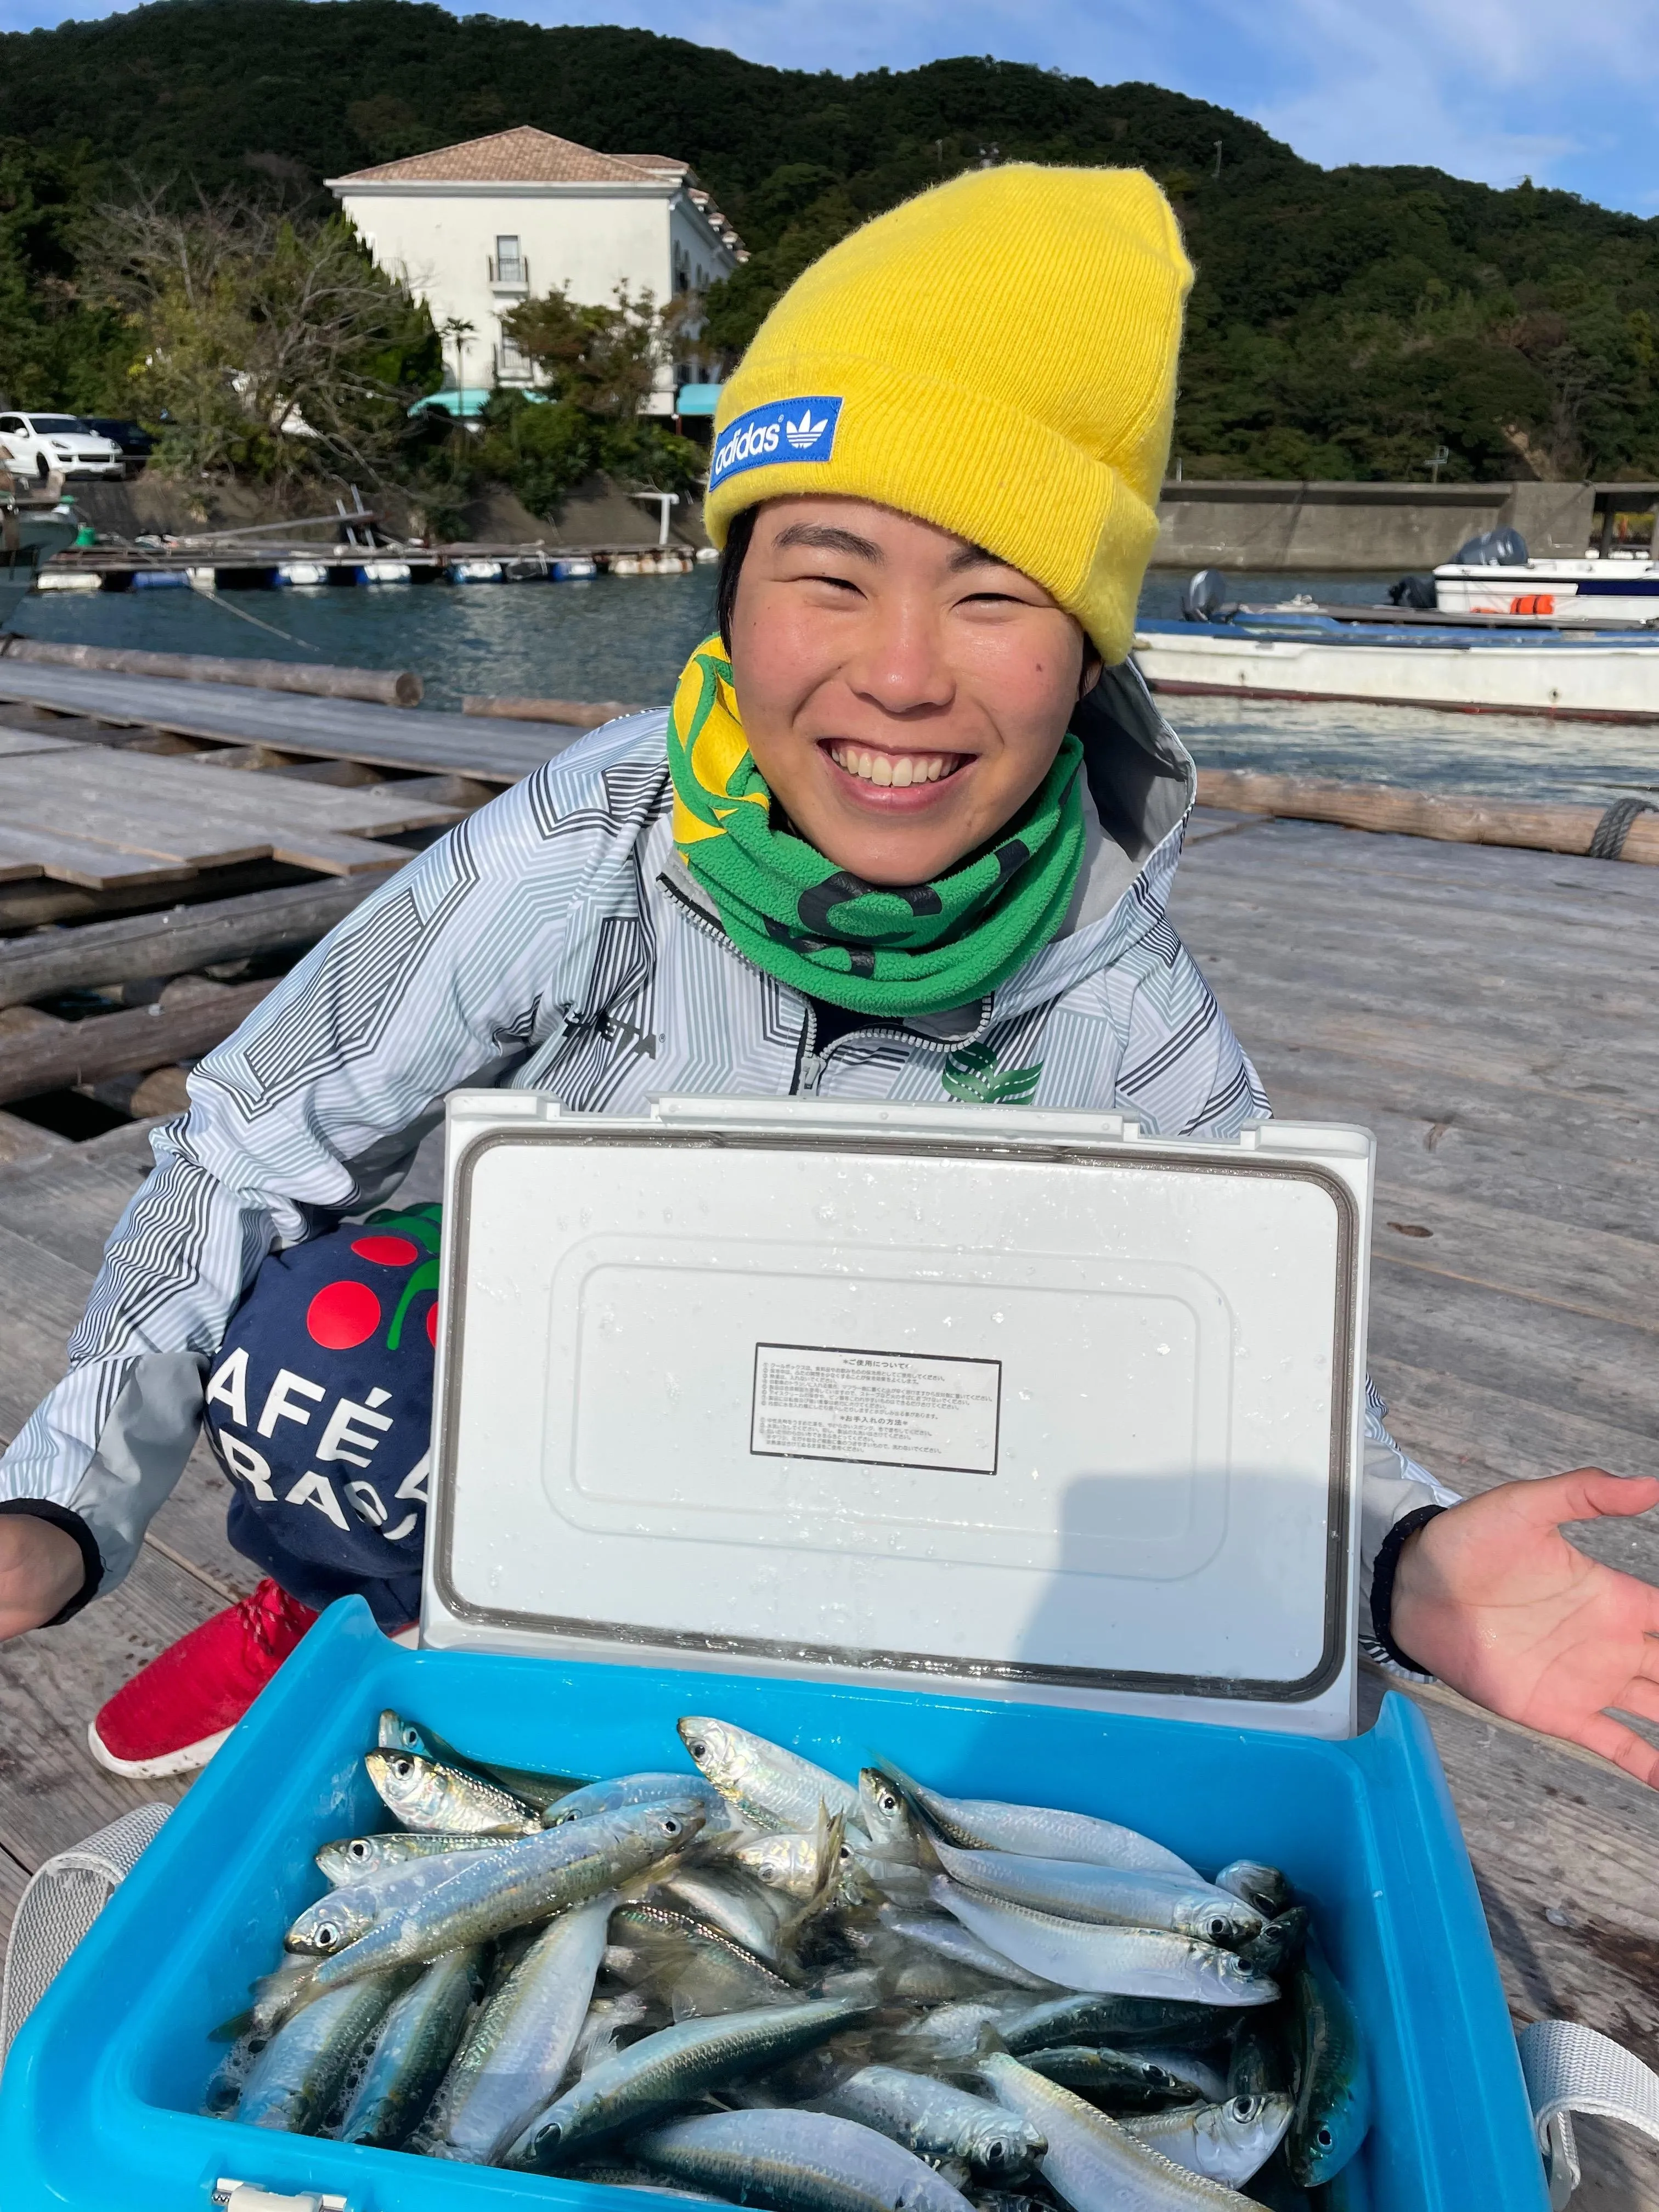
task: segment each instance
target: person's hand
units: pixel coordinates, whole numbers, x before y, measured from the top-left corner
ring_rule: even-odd
[[[1389,1626],[1395,1645],[1448,1685],[1498,1715],[1586,1747],[1615,1762],[1644,1784],[1659,1789],[1659,1753],[1607,1708],[1659,1723],[1659,1588],[1589,1559],[1565,1540],[1559,1524],[1642,1512],[1659,1504],[1659,1477],[1621,1478],[1588,1468],[1549,1479],[1511,1481],[1441,1513],[1407,1540],[1398,1561]]]
[[[52,1619],[81,1590],[86,1568],[80,1547],[65,1529],[33,1514],[0,1515],[0,1642],[25,1632]]]

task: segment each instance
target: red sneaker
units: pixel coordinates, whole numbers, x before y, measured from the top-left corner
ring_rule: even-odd
[[[130,1778],[155,1778],[192,1771],[204,1766],[318,1616],[266,1577],[247,1597],[200,1625],[156,1656],[107,1702],[87,1729],[91,1755],[106,1769]]]

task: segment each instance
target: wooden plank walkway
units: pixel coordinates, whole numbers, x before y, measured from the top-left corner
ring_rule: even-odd
[[[143,727],[242,745],[264,745],[320,758],[354,760],[412,774],[472,775],[502,783],[520,779],[586,733],[575,726],[494,720],[438,711],[402,709],[354,701],[318,699],[238,686],[212,685],[34,665],[9,659],[0,662],[0,701],[41,708],[111,727]]]
[[[441,828],[455,820],[459,811],[399,781],[346,789],[288,777],[204,773],[200,763],[56,740],[34,733],[0,757],[0,881],[43,876],[96,890],[112,884],[185,879],[196,872],[270,860],[330,875],[350,875],[400,865],[407,853],[382,840],[415,830]]]
[[[1650,1017],[1659,981],[1659,871],[1212,815],[1199,821],[1178,884],[1175,914],[1285,1115],[1369,1123],[1378,1133],[1382,1183],[1373,1278],[1371,1359],[1401,1439],[1453,1485],[1468,1490],[1590,1462],[1629,1473],[1659,1467],[1659,1121],[1653,1109],[1659,1046]],[[1478,1712],[1448,1692],[1416,1692],[1438,1742],[1477,1869],[1515,2018],[1569,2015],[1604,2029],[1659,2065],[1659,1799],[1604,1764]],[[0,1925],[32,1867],[129,1806],[177,1787],[120,1784],[93,1766],[83,1748],[86,1717],[136,1665],[249,1584],[250,1571],[224,1544],[222,1483],[199,1452],[122,1589],[69,1625],[0,1650]],[[137,1127],[76,1147],[52,1139],[0,1176],[0,1438],[9,1437],[57,1372],[106,1234],[148,1160]],[[1580,2132],[1587,2172],[1577,2212],[1659,2212],[1659,2154],[1589,2124]],[[1595,1554],[1659,1582],[1659,1525],[1624,1524],[1583,1537]]]

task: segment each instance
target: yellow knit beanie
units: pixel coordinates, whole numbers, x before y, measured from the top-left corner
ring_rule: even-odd
[[[868,222],[811,266],[775,304],[722,393],[713,444],[705,525],[716,545],[740,511],[779,495],[838,495],[867,499],[917,516],[983,546],[1041,582],[1079,621],[1109,662],[1128,653],[1137,597],[1158,530],[1156,503],[1170,444],[1182,311],[1192,275],[1169,202],[1144,172],[1013,165],[963,174]]]

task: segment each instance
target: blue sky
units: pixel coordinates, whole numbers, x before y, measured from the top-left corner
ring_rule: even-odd
[[[1105,82],[1141,78],[1218,102],[1252,117],[1319,162],[1418,162],[1506,186],[1525,175],[1647,216],[1659,210],[1659,0],[1604,0],[1584,9],[1516,6],[1512,0],[484,0],[489,12],[543,22],[621,22],[689,36],[769,64],[848,72],[973,52],[1059,68]],[[0,27],[19,29],[110,12],[85,0],[0,0]]]

